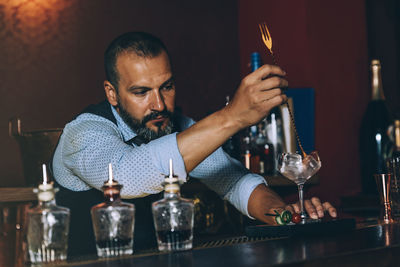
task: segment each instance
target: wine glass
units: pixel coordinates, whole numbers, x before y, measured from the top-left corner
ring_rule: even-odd
[[[299,199],[300,207],[301,223],[306,223],[307,219],[307,215],[304,210],[303,187],[306,181],[316,173],[321,167],[321,162],[318,153],[315,151],[302,158],[301,154],[295,153],[283,153],[279,156],[278,161],[278,171],[285,177],[296,183],[298,187]]]

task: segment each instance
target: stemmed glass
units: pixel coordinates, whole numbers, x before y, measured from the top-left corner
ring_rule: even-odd
[[[297,153],[282,153],[278,158],[278,171],[285,177],[296,183],[298,187],[299,200],[300,206],[301,223],[306,223],[307,219],[307,215],[304,209],[303,188],[306,181],[316,173],[321,167],[321,162],[318,153],[315,151],[303,157]]]

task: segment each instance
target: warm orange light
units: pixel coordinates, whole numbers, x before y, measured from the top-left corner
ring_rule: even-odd
[[[43,24],[47,22],[52,15],[54,8],[61,1],[51,0],[12,0],[7,3],[7,7],[11,13],[14,20],[18,20],[20,23],[31,28],[33,28]]]
[[[52,0],[8,0],[4,6],[4,22],[7,29],[3,30],[10,33],[14,36],[13,37],[21,41],[30,45],[35,44],[40,45],[53,37],[55,32],[56,32],[60,17],[60,11],[64,10],[67,6],[70,6],[72,1]]]

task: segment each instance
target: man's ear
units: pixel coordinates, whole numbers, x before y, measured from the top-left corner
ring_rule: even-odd
[[[116,90],[112,84],[108,81],[106,81],[108,80],[104,81],[104,87],[106,96],[109,102],[112,106],[117,106],[118,102],[117,99],[117,94]]]

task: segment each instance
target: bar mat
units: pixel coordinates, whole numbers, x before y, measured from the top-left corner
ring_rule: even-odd
[[[270,238],[266,236],[257,236],[253,237],[243,236],[237,236],[239,237],[234,237],[221,239],[213,240],[194,245],[195,249],[200,248],[209,248],[226,246],[239,244],[244,243],[260,242],[261,241],[278,239],[276,238]]]
[[[335,219],[324,221],[316,222],[305,224],[298,224],[278,225],[274,226],[270,225],[264,225],[248,226],[245,228],[245,232],[246,236],[251,237],[268,237],[272,238],[277,237],[288,237],[296,235],[319,235],[337,233],[341,233],[346,231],[350,231],[355,229],[356,223],[355,219],[351,218],[347,218],[345,219]]]

